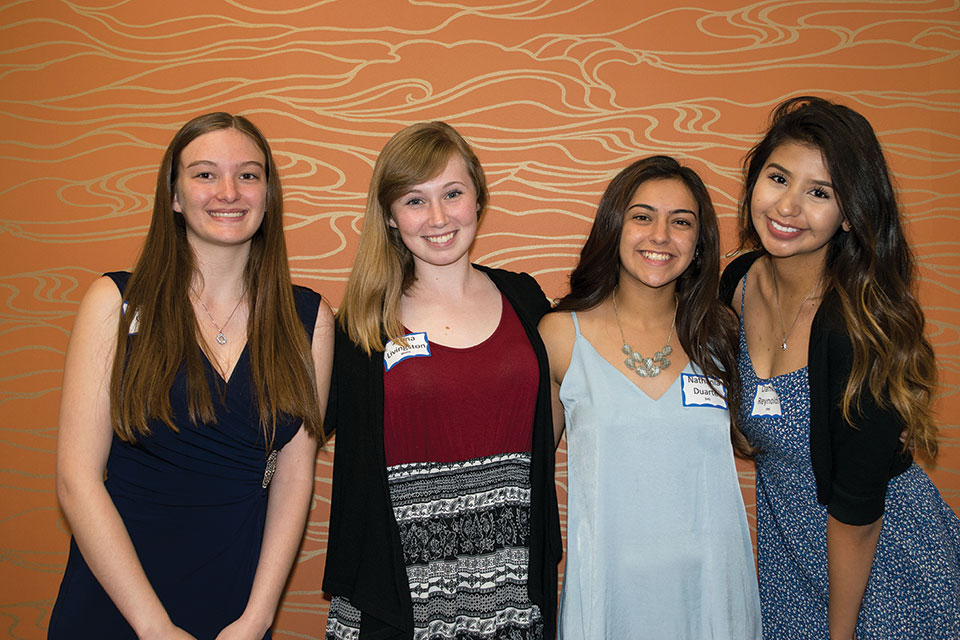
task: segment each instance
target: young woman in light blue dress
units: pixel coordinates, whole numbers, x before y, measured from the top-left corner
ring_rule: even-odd
[[[568,450],[568,506],[567,557],[559,620],[559,638],[705,640],[760,638],[759,603],[750,538],[734,462],[734,450],[750,452],[730,416],[737,416],[739,393],[736,375],[737,331],[736,317],[718,300],[719,260],[717,219],[706,188],[694,171],[663,155],[635,161],[614,178],[603,195],[592,229],[570,281],[571,292],[539,324],[550,357],[556,439],[566,427]]]

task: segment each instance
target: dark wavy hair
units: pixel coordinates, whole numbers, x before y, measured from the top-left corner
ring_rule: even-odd
[[[556,306],[555,311],[579,311],[594,308],[612,295],[619,280],[620,268],[619,245],[627,208],[640,185],[651,180],[678,180],[688,189],[696,202],[699,232],[694,259],[676,282],[677,303],[676,333],[682,347],[691,360],[709,376],[720,380],[725,387],[731,422],[731,441],[739,455],[750,457],[752,450],[737,426],[740,401],[740,387],[737,365],[739,347],[737,319],[732,312],[718,297],[720,266],[719,232],[717,218],[708,190],[696,172],[669,156],[657,155],[635,161],[614,177],[603,194],[589,236],[581,252],[579,262],[570,277],[570,291]]]
[[[772,152],[783,143],[797,142],[820,150],[835,191],[841,214],[851,229],[837,232],[829,243],[825,264],[825,295],[837,295],[854,351],[854,364],[843,395],[842,406],[845,419],[853,425],[853,414],[859,412],[860,392],[866,387],[881,406],[891,407],[900,415],[916,450],[932,461],[938,453],[937,429],[930,406],[936,382],[934,351],[924,335],[924,315],[913,290],[914,260],[902,230],[900,209],[881,146],[868,120],[854,110],[818,97],[802,96],[782,102],[772,113],[768,131],[744,158],[744,188],[739,207],[740,249],[764,250],[751,219],[750,204],[754,187]]]
[[[244,276],[250,310],[247,335],[253,392],[258,400],[260,422],[266,446],[271,447],[279,414],[301,417],[305,429],[322,442],[323,437],[310,344],[295,308],[282,223],[283,201],[279,175],[269,144],[258,128],[245,117],[217,111],[193,118],[179,129],[167,147],[158,172],[151,224],[123,297],[136,314],[126,313],[120,318],[110,391],[112,424],[117,435],[128,443],[150,433],[149,420],[157,418],[176,432],[169,395],[177,370],[183,365],[187,375],[189,417],[193,424],[214,422],[216,418],[198,344],[199,330],[188,290],[197,268],[194,254],[188,242],[184,217],[172,208],[183,149],[200,135],[231,128],[249,137],[264,156],[266,176],[266,210],[260,226],[253,236]],[[139,332],[137,340],[129,340],[129,328],[133,318],[139,317]]]

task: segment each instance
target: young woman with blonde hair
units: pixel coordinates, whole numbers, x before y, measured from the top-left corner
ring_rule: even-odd
[[[329,540],[323,587],[333,596],[327,629],[327,638],[546,638],[554,635],[557,564],[561,551],[557,502],[553,482],[554,457],[546,354],[535,326],[550,306],[532,277],[471,264],[468,254],[488,200],[484,173],[472,149],[454,129],[441,122],[414,124],[394,135],[381,152],[374,168],[358,253],[339,312],[328,425],[337,430]]]
[[[290,283],[282,221],[282,193],[276,166],[266,139],[247,118],[212,112],[189,121],[174,135],[159,168],[151,226],[133,272],[112,272],[94,282],[80,306],[66,356],[57,451],[57,493],[73,534],[67,567],[49,626],[49,638],[268,638],[275,611],[300,542],[313,490],[313,471],[332,359],[333,316],[318,294]]]

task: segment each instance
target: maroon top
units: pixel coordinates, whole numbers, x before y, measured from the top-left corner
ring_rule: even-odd
[[[539,371],[536,357],[517,315],[503,296],[500,322],[491,336],[475,346],[464,348],[449,347],[430,342],[430,357],[409,357],[393,365],[384,375],[384,440],[387,466],[415,462],[454,462],[510,452],[527,452],[531,450],[533,421],[538,387]]]

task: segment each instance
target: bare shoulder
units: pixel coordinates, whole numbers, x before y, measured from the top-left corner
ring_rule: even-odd
[[[77,327],[100,326],[106,324],[111,328],[111,333],[116,330],[118,316],[121,310],[122,296],[116,285],[110,277],[103,276],[93,282],[83,297],[78,311],[74,331]]]
[[[544,315],[539,324],[538,328],[546,348],[550,364],[551,375],[556,383],[561,383],[572,357],[575,333],[571,312],[552,312]]]
[[[333,345],[335,333],[335,319],[332,310],[324,298],[319,305],[315,322],[311,344],[311,349],[316,362],[324,362],[332,357]]]
[[[321,419],[325,416],[332,372],[334,346],[335,326],[334,314],[325,300],[321,300],[317,313],[311,347],[317,388],[317,398],[319,403]]]
[[[328,333],[332,335],[334,328],[334,314],[326,299],[322,299],[319,305],[315,322],[314,331],[314,336],[317,337]]]
[[[116,351],[118,324],[121,312],[122,297],[117,287],[109,277],[102,277],[92,283],[81,302],[70,337],[65,359],[59,425],[59,441],[74,443],[66,451],[76,451],[77,436],[85,443],[98,442],[96,459],[105,464],[112,429],[109,417],[109,391],[110,373]],[[63,449],[58,443],[58,452]]]
[[[117,306],[121,303],[122,297],[120,292],[115,282],[109,276],[101,276],[92,283],[85,294],[82,304],[95,307],[108,306]]]
[[[540,321],[538,328],[542,338],[545,342],[549,342],[556,345],[568,342],[572,344],[575,336],[575,332],[571,312],[551,312],[544,315]]]
[[[93,282],[84,296],[75,319],[68,346],[65,364],[64,393],[73,389],[77,371],[85,372],[84,376],[99,383],[103,380],[108,380],[107,372],[113,362],[117,341],[117,333],[122,310],[122,295],[114,282],[108,277],[104,276]]]

